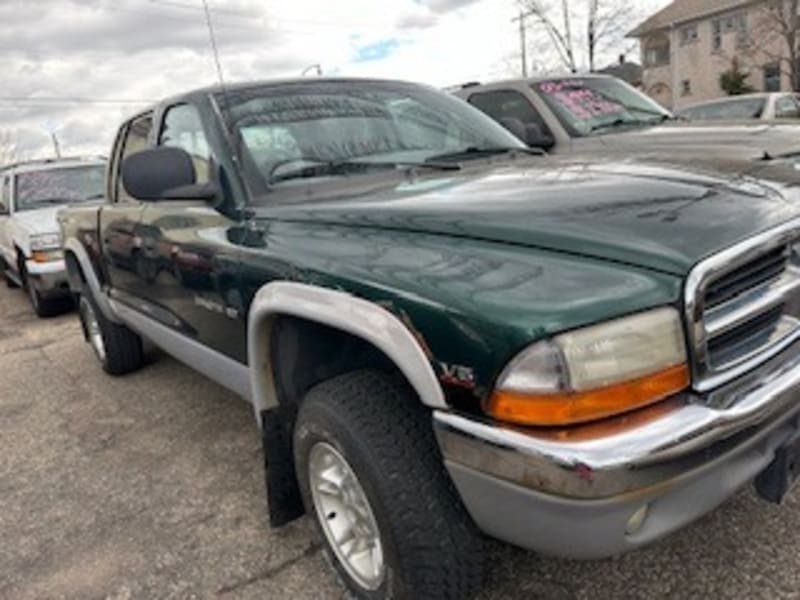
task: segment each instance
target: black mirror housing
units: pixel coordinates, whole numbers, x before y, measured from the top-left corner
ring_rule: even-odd
[[[183,191],[180,195],[180,199],[187,198],[189,188],[196,187],[196,173],[191,156],[184,149],[173,147],[157,147],[135,153],[123,160],[121,167],[122,183],[128,194],[141,201],[155,201],[165,199],[173,193]]]

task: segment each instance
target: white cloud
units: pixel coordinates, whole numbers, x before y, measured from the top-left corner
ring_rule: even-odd
[[[0,97],[0,129],[11,129],[24,156],[43,156],[52,150],[46,128],[55,123],[65,153],[107,153],[119,122],[147,102],[215,82],[216,76],[200,0],[12,0],[1,0],[0,9],[0,69],[4,82]],[[296,76],[308,65],[320,63],[326,74],[382,77],[415,80],[441,86],[471,80],[487,80],[514,75],[518,67],[518,38],[511,20],[517,9],[514,0],[298,0],[285,2],[254,0],[209,0],[226,79],[241,80]],[[74,103],[54,102],[60,98],[75,99]],[[655,7],[666,0],[646,0]]]

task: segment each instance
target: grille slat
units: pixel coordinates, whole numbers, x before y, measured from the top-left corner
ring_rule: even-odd
[[[779,305],[709,340],[708,345],[709,354],[721,365],[731,361],[723,357],[728,354],[735,356],[740,353],[736,351],[742,347],[757,342],[758,337],[763,337],[766,342],[783,315],[784,305]]]
[[[710,284],[706,289],[705,302],[706,308],[711,308],[717,306],[734,298],[741,293],[759,285],[778,278],[786,269],[788,260],[787,247],[779,247],[734,270]]]
[[[797,321],[791,313],[800,296],[800,270],[794,262],[790,247],[790,242],[767,246],[766,250],[753,256],[752,251],[744,261],[731,260],[729,269],[721,269],[705,283],[701,296],[703,338],[701,352],[706,373],[719,374],[745,362],[754,360],[792,333],[797,334]]]

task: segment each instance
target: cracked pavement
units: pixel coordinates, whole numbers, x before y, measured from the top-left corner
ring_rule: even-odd
[[[26,599],[53,598],[281,598],[314,599],[343,597],[304,518],[277,531],[267,525],[260,444],[249,407],[237,397],[161,353],[153,351],[148,366],[136,374],[114,379],[101,372],[83,339],[75,312],[48,321],[35,318],[20,291],[0,288],[0,598]],[[488,543],[489,576],[481,598],[800,598],[800,490],[791,495],[781,508],[763,503],[748,487],[710,515],[668,539],[627,556],[595,563],[548,559],[494,542]]]

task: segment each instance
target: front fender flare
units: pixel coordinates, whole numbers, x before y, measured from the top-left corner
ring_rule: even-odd
[[[348,333],[365,340],[383,352],[401,371],[424,404],[433,408],[446,408],[444,393],[427,356],[417,340],[399,318],[379,305],[344,292],[295,282],[279,281],[264,285],[257,293],[250,307],[248,325],[248,353],[251,377],[253,405],[257,415],[278,405],[273,376],[269,341],[272,324],[277,316],[288,315],[307,319]]]

